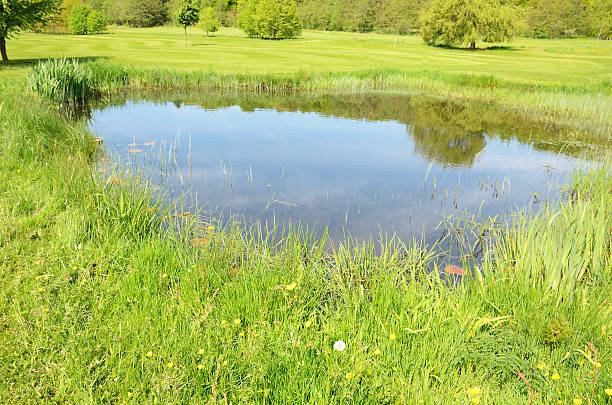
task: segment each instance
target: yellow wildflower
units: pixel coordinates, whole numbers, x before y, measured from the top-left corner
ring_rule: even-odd
[[[38,260],[34,262],[35,265],[39,265],[40,264],[40,260]]]
[[[544,370],[545,366],[544,364],[540,363],[537,366],[537,367],[540,371]]]
[[[221,325],[226,325],[227,321],[226,320],[222,320],[221,323]]]
[[[285,287],[287,291],[291,291],[294,290],[297,286],[297,284],[296,283],[292,283],[290,284]]]
[[[38,292],[44,292],[44,288],[43,287],[39,287],[38,290]]]
[[[215,229],[215,227],[211,225],[208,227],[209,232],[210,231],[214,231]]]
[[[479,404],[480,400],[480,398],[478,397],[471,397],[470,401],[474,404]]]
[[[558,381],[560,379],[560,375],[556,372],[551,375],[551,379],[554,381]]]
[[[153,356],[153,352],[152,351],[148,351],[146,354],[146,356],[150,358],[151,357]]]
[[[225,359],[222,364],[224,366],[226,366],[228,363],[227,359],[226,361]]]
[[[376,356],[380,356],[381,354],[381,350],[378,348],[377,347],[374,351],[374,355]]]
[[[236,319],[233,321],[234,325],[239,326],[241,324],[241,320],[240,319]]]
[[[34,277],[36,278],[34,279],[39,280],[40,278],[40,276],[38,275]]]
[[[605,391],[606,395],[608,396],[612,396],[612,388],[606,388]]]
[[[244,331],[241,331],[239,334],[240,337],[243,337],[245,335]]]
[[[306,321],[304,326],[307,328],[308,328],[312,325],[312,321],[310,320],[308,320]]]
[[[596,362],[595,365],[596,368],[600,368],[601,367],[601,363],[600,362]]]
[[[133,395],[133,393],[132,392],[128,392],[127,395],[130,399]]]
[[[47,308],[43,308],[43,312],[45,312],[45,313],[49,311],[49,309]]]
[[[476,386],[468,389],[467,391],[470,396],[479,396],[481,393],[481,389],[477,386]]]
[[[389,337],[389,338],[391,341],[395,341],[396,339],[396,335],[393,333],[391,333]]]
[[[77,270],[77,266],[73,266],[72,269],[73,271]]]
[[[200,355],[203,355],[205,353],[205,349],[204,348],[200,348],[198,351],[199,356]]]
[[[204,369],[204,365],[202,364],[200,364],[197,366],[198,370],[202,370]]]
[[[172,368],[174,367],[174,363],[173,362],[169,362],[168,364],[167,362],[167,366],[168,368]]]
[[[576,405],[582,405],[582,400],[579,398],[577,397],[573,399],[573,403]]]
[[[559,398],[557,401],[557,404],[562,404],[562,402]]]
[[[163,278],[167,278],[168,277],[167,273],[164,273],[160,276]]]
[[[353,376],[351,372],[347,373],[346,372],[345,378],[348,380],[350,380]]]

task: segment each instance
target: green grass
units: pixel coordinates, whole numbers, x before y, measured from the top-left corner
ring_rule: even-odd
[[[612,181],[609,154],[599,169],[575,175],[566,201],[530,219],[520,214],[508,228],[493,228],[490,223],[462,225],[461,230],[495,236],[486,247],[488,260],[454,287],[429,271],[433,253],[426,247],[389,240],[380,246],[343,244],[330,252],[298,228],[283,235],[278,243],[228,225],[224,230],[180,215],[180,206],[167,209],[142,181],[116,174],[121,180],[105,182],[91,165],[100,156],[84,122],[67,121],[51,104],[27,92],[19,77],[28,70],[18,63],[2,67],[0,86],[0,356],[1,403],[469,403],[468,388],[481,387],[480,403],[525,404],[531,394],[519,371],[537,394],[536,403],[570,403],[578,396],[584,403],[609,404],[605,389],[612,388],[611,282]],[[474,52],[424,47],[412,38],[404,38],[397,56],[387,36],[307,32],[303,40],[280,42],[250,41],[229,30],[214,38],[197,40],[226,46],[203,58],[206,47],[181,48],[177,30],[162,28],[149,30],[116,29],[109,35],[75,38],[26,34],[8,44],[14,58],[43,59],[48,56],[110,57],[115,65],[90,64],[98,87],[114,92],[126,87],[193,86],[227,88],[291,86],[319,88],[325,82],[328,90],[385,88],[433,90],[438,94],[491,99],[521,109],[549,100],[541,110],[550,119],[569,119],[585,127],[594,116],[599,129],[609,123],[609,112],[595,102],[610,103],[608,57],[594,51],[611,45],[584,41],[518,41],[517,49]],[[355,71],[357,62],[369,72],[348,74],[317,72],[323,69]],[[294,64],[272,57],[284,53],[287,60],[299,45]],[[336,339],[347,342],[342,353],[332,348]],[[248,74],[244,60],[250,60],[257,74]],[[289,74],[299,68],[312,69],[311,73]],[[454,54],[460,61],[454,69],[449,62]],[[147,66],[124,68],[121,63]],[[488,74],[474,79],[472,72]]]
[[[509,47],[475,51],[425,46],[418,37],[400,37],[394,49],[395,36],[372,34],[306,32],[301,40],[269,41],[246,38],[239,30],[223,29],[216,37],[206,38],[195,28],[190,31],[190,44],[186,49],[181,41],[181,29],[165,27],[148,29],[113,28],[109,34],[79,37],[24,33],[17,39],[9,41],[9,55],[15,60],[7,65],[0,65],[0,77],[18,79],[35,63],[50,57],[68,57],[92,63],[97,68],[100,85],[111,91],[118,88],[177,87],[258,88],[336,90],[384,90],[425,93],[458,99],[500,104],[505,108],[557,122],[589,127],[609,137],[612,124],[609,112],[612,108],[612,45],[605,41],[581,40],[518,40]]]

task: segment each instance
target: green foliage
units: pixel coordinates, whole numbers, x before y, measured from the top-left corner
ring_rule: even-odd
[[[90,33],[89,28],[89,22],[88,20],[91,10],[87,7],[78,3],[73,6],[71,11],[70,16],[69,28],[71,33],[78,35],[85,35]]]
[[[103,33],[107,28],[107,20],[105,16],[100,12],[96,10],[92,10],[89,14],[87,21],[88,33],[94,34]]]
[[[586,34],[589,28],[588,18],[588,9],[584,7],[582,0],[558,0],[554,1],[536,1],[528,16],[528,24],[531,31],[530,33],[533,37],[538,38],[573,37]]]
[[[499,0],[433,0],[432,5],[421,15],[421,35],[424,41],[429,44],[441,44],[457,46],[469,44],[472,49],[480,41],[488,43],[510,41],[517,33],[519,16],[514,7],[502,4]]]
[[[199,19],[199,24],[206,33],[207,37],[209,32],[215,32],[219,30],[220,22],[217,16],[215,9],[211,7],[206,7],[201,11]]]
[[[293,0],[249,0],[241,13],[239,20],[239,26],[251,37],[256,37],[268,39],[279,39],[294,38],[301,35],[301,24],[298,15],[296,6]]]
[[[574,332],[572,328],[571,323],[565,319],[564,315],[559,315],[550,321],[545,325],[544,336],[544,341],[548,344],[552,346],[557,346],[564,343],[570,339]]]
[[[30,89],[36,93],[52,101],[60,103],[77,102],[84,102],[94,92],[92,80],[92,73],[87,67],[73,60],[63,58],[51,60],[37,64],[33,67],[33,71],[27,76],[27,79]]]
[[[182,27],[186,28],[195,24],[199,22],[199,8],[190,0],[183,0],[180,4],[177,11],[176,20],[178,25]]]
[[[0,51],[3,62],[9,61],[6,50],[6,40],[17,34],[20,31],[30,29],[39,29],[44,27],[55,19],[58,12],[61,0],[0,0]]]

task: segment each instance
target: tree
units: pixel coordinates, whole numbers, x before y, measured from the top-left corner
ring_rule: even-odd
[[[89,14],[87,21],[88,33],[94,34],[103,33],[107,28],[107,20],[105,16],[100,12],[96,10],[92,10]]]
[[[8,58],[6,48],[6,40],[11,38],[16,35],[19,31],[29,29],[40,28],[45,26],[54,20],[55,16],[59,11],[60,0],[0,0],[0,52],[3,62],[7,62]]]
[[[197,6],[193,4],[190,0],[182,0],[177,11],[177,22],[180,26],[184,27],[185,33],[185,47],[187,47],[187,27],[191,26],[199,22],[199,10]]]
[[[87,7],[78,3],[73,6],[70,14],[69,25],[69,29],[72,34],[81,35],[85,35],[89,33],[88,20],[90,13],[90,9]]]
[[[438,43],[455,46],[464,45],[470,45],[470,49],[475,49],[477,41],[482,41],[487,43],[509,41],[516,35],[519,27],[519,14],[513,6],[503,4],[498,0],[433,0],[430,7],[421,15],[421,35],[424,41],[429,44],[434,44]]]
[[[266,39],[277,39],[294,38],[301,35],[301,23],[299,19],[296,6],[293,0],[249,0],[244,8],[239,20],[239,26],[251,37],[258,37]]]
[[[220,24],[219,18],[217,16],[215,9],[211,7],[206,7],[201,12],[199,20],[199,24],[206,33],[207,37],[209,34],[209,32],[214,32],[218,31]]]

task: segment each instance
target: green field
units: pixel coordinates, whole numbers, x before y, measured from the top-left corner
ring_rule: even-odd
[[[574,175],[564,201],[533,216],[518,213],[511,225],[499,228],[490,222],[465,224],[458,231],[492,235],[483,263],[454,287],[439,279],[430,247],[396,241],[360,246],[345,244],[331,251],[297,229],[285,235],[277,245],[230,226],[202,222],[175,207],[166,210],[146,183],[125,173],[98,173],[94,166],[101,153],[84,121],[66,119],[55,103],[28,89],[23,78],[33,62],[62,56],[97,60],[87,65],[101,94],[132,88],[167,87],[297,89],[337,91],[416,91],[498,104],[525,114],[542,115],[552,122],[569,121],[576,129],[565,134],[573,142],[588,134],[610,140],[612,43],[589,40],[518,40],[509,48],[473,51],[427,47],[417,38],[391,36],[368,34],[305,32],[302,39],[278,42],[247,39],[237,30],[224,29],[212,39],[190,29],[189,47],[185,50],[181,30],[170,28],[138,29],[113,28],[109,34],[84,37],[24,33],[7,44],[12,63],[0,66],[0,381],[0,403],[153,403],[469,404],[526,404],[534,394],[536,404],[610,404],[612,392],[612,240],[612,182],[609,150],[601,147],[602,166]],[[335,341],[345,341],[345,350],[334,350]]]
[[[555,40],[520,39],[510,44],[507,49],[496,49],[479,52],[426,46],[418,36],[394,36],[390,35],[305,31],[301,39],[278,41],[266,41],[247,38],[240,30],[224,28],[213,37],[204,37],[200,29],[190,27],[188,47],[184,48],[182,28],[159,28],[137,29],[113,27],[108,34],[90,36],[48,35],[24,33],[17,39],[8,42],[9,57],[17,62],[52,57],[100,58],[112,62],[152,67],[164,67],[188,70],[213,70],[221,72],[242,72],[261,73],[311,71],[354,71],[375,68],[395,68],[411,70],[436,70],[452,73],[486,74],[522,82],[560,84],[581,84],[612,79],[612,42],[587,39]]]

